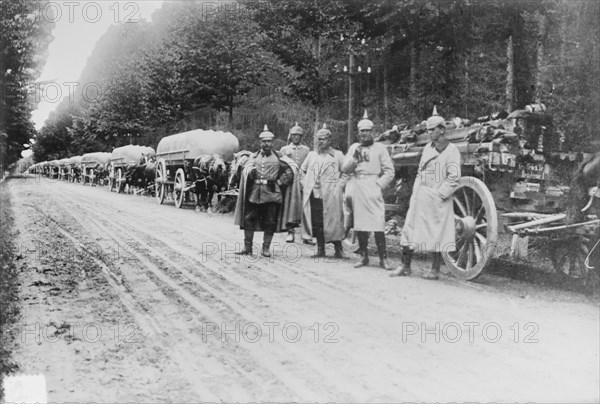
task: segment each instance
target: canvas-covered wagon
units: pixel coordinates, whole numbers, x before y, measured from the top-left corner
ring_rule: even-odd
[[[83,155],[81,159],[81,182],[84,186],[87,182],[91,187],[95,183],[99,185],[105,176],[106,176],[107,166],[110,160],[111,153],[101,152],[96,152],[92,153],[88,153]]]
[[[80,181],[81,167],[82,156],[74,156],[69,159],[67,164],[68,170],[68,182],[76,182]]]
[[[60,174],[60,166],[58,162],[60,160],[50,160],[52,161],[48,161],[45,167],[46,171],[48,177],[52,179],[58,179]]]
[[[58,178],[61,180],[67,180],[70,166],[70,158],[64,158],[57,161],[59,168]]]
[[[195,169],[199,160],[206,156],[218,156],[218,160],[229,163],[233,158],[234,153],[238,151],[239,145],[238,139],[230,132],[197,129],[164,137],[158,144],[156,152],[157,162],[155,174],[156,196],[159,203],[163,203],[167,195],[171,196],[179,209],[191,190],[204,183],[208,179],[200,174]],[[227,181],[227,173],[223,172],[226,181]]]
[[[109,190],[111,191],[116,187],[117,193],[123,192],[126,185],[132,186],[137,184],[137,179],[136,172],[141,171],[140,179],[142,179],[144,170],[147,163],[155,158],[155,150],[151,147],[136,145],[127,145],[121,147],[115,148],[111,154],[109,169]]]

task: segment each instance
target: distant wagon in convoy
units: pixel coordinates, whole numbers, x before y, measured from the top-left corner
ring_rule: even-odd
[[[83,155],[81,161],[81,182],[84,186],[87,182],[91,187],[95,183],[99,185],[106,175],[107,166],[110,160],[111,153],[99,152],[89,153]]]
[[[52,160],[47,163],[46,168],[47,176],[52,179],[58,179],[60,174],[59,171],[60,167],[58,161],[59,160]]]
[[[213,193],[217,190],[223,190],[227,187],[229,164],[232,160],[239,147],[239,141],[232,133],[228,132],[197,129],[164,137],[158,144],[156,153],[157,161],[155,174],[156,198],[160,204],[164,203],[165,197],[170,196],[179,209],[185,200],[188,200],[190,190],[195,192],[198,206],[211,204]]]
[[[63,180],[69,179],[68,178],[68,174],[70,167],[70,159],[68,158],[64,158],[57,161],[57,163],[59,168],[58,173],[58,179]]]
[[[140,185],[145,189],[147,185],[147,179],[145,173],[147,164],[155,158],[155,150],[151,147],[135,145],[128,145],[120,147],[114,149],[110,157],[109,174],[109,190],[112,191],[115,187],[118,194],[124,191],[126,185],[130,187]]]
[[[69,159],[69,160],[67,164],[68,170],[68,181],[71,182],[78,182],[80,181],[81,165],[82,156],[74,156]]]

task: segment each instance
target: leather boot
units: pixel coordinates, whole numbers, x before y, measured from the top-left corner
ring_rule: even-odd
[[[368,241],[369,233],[360,231],[361,232],[357,232],[357,236],[360,250],[361,250],[361,260],[354,264],[354,268],[359,268],[368,265],[369,261],[368,252]]]
[[[312,257],[325,257],[325,239],[323,229],[319,229],[315,228],[314,231],[314,235],[317,241],[317,253]]]
[[[441,258],[441,253],[437,252],[433,252],[433,260],[431,268],[431,270],[422,274],[422,278],[430,280],[435,280],[439,279],[440,268],[441,264],[442,256]]]
[[[271,257],[270,249],[270,245],[273,237],[273,233],[264,233],[263,241],[262,256],[267,257]]]
[[[333,242],[335,251],[334,256],[336,258],[342,259],[346,258],[346,257],[343,251],[342,242],[340,241],[335,241]]]
[[[253,241],[254,232],[253,231],[245,230],[244,235],[244,247],[241,251],[235,252],[235,254],[240,255],[252,255]]]
[[[295,230],[293,229],[289,229],[288,232],[288,234],[286,238],[286,242],[289,243],[293,243],[295,240]]]
[[[399,266],[389,274],[391,277],[400,276],[410,276],[412,272],[411,268],[411,264],[413,252],[414,251],[407,247],[402,247],[402,265]]]
[[[380,261],[378,265],[386,270],[392,270],[392,268],[389,264],[387,260],[386,245],[385,234],[382,232],[375,232],[374,235]]]

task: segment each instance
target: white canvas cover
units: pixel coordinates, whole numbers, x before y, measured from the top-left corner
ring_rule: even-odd
[[[83,155],[82,158],[81,163],[84,164],[105,164],[110,160],[111,154],[112,153],[100,152],[96,152],[94,153],[88,153]]]
[[[136,145],[127,145],[120,147],[116,148],[112,151],[110,160],[116,163],[122,163],[129,164],[131,163],[136,164],[141,160],[142,154],[146,154],[150,157],[155,155],[155,150],[151,147]]]
[[[226,162],[233,160],[233,154],[239,150],[239,141],[232,133],[228,132],[198,129],[190,131],[167,136],[161,139],[157,147],[157,156],[164,155],[165,158],[173,157],[180,154],[172,152],[181,152],[185,151],[185,159],[194,159],[206,154],[220,154]]]

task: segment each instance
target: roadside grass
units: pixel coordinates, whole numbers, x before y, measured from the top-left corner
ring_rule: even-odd
[[[11,350],[13,343],[10,331],[17,321],[19,313],[17,282],[18,275],[15,263],[14,233],[15,231],[10,198],[9,187],[6,181],[0,182],[0,400],[3,396],[3,380],[5,376],[17,370],[17,365],[12,361]]]

